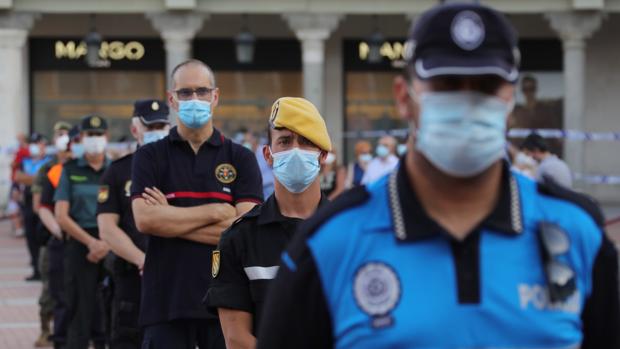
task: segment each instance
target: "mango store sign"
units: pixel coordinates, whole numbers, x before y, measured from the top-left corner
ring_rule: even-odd
[[[392,66],[397,67],[402,67],[404,64],[404,60],[405,46],[403,42],[394,41],[394,42],[385,41],[381,44],[380,49],[380,55],[385,58],[391,61]],[[363,61],[367,61],[369,56],[370,48],[369,44],[367,42],[363,41],[358,44],[358,51],[359,59]]]
[[[99,56],[102,61],[118,61],[122,60],[139,61],[145,56],[145,48],[143,44],[137,41],[122,42],[120,41],[102,41],[99,51]],[[86,43],[83,41],[78,42],[74,41],[63,41],[59,40],[55,42],[55,55],[56,59],[61,59],[78,60],[83,58],[87,53],[88,49]]]

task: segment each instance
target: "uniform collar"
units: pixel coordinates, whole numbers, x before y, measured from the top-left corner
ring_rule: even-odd
[[[211,136],[206,142],[207,143],[213,146],[217,147],[222,145],[224,140],[224,138],[222,134],[215,128],[213,128],[213,132]],[[177,125],[170,130],[169,135],[169,139],[173,142],[188,142],[179,135]]]
[[[85,160],[85,156],[81,156],[81,157],[77,159],[77,166],[82,167],[88,167],[90,166],[86,159]],[[101,168],[106,168],[110,164],[111,160],[106,156],[104,160],[103,167]]]
[[[408,175],[406,171],[406,166],[402,165],[399,169],[391,174],[388,183],[388,193],[390,201],[390,208],[396,239],[403,241],[415,241],[436,236],[440,234],[448,235],[444,229],[428,215],[419,201],[416,194],[410,184]],[[504,163],[502,170],[501,189],[499,200],[493,210],[475,230],[486,228],[493,232],[497,232],[512,235],[519,235],[523,230],[522,209],[518,185],[516,179],[509,170],[507,163]]]
[[[281,214],[277,201],[274,194],[273,194],[262,204],[260,214],[257,221],[257,225],[263,225],[278,222],[284,222],[295,218],[286,217]],[[321,197],[318,207],[320,207],[329,202],[326,197],[322,192]]]

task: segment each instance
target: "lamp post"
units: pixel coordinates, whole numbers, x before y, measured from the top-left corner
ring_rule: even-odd
[[[245,14],[243,17],[243,25],[240,33],[235,37],[236,51],[236,57],[238,62],[242,64],[250,64],[253,62],[254,54],[255,42],[256,40],[254,35],[248,30],[247,21],[247,17]]]
[[[378,28],[378,16],[373,16],[375,28],[368,40],[369,51],[368,54],[368,59],[369,63],[376,64],[382,61],[381,51],[381,47],[384,41],[384,38]]]
[[[91,28],[88,34],[85,36],[84,41],[87,48],[87,52],[85,57],[86,63],[89,67],[94,68],[108,67],[111,63],[107,60],[104,60],[99,57],[99,52],[101,47],[102,41],[102,36],[96,31],[95,22],[95,15],[91,15]]]

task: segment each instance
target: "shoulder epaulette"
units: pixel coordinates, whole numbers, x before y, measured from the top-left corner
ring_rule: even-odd
[[[538,192],[542,194],[565,200],[573,203],[588,213],[593,219],[598,226],[602,228],[604,226],[605,222],[604,216],[597,202],[591,197],[585,194],[576,192],[559,184],[549,177],[545,176],[542,182],[538,184]]]
[[[312,217],[302,223],[299,229],[300,232],[306,236],[310,236],[324,223],[332,217],[341,212],[349,208],[357,206],[368,200],[370,196],[365,186],[359,186],[351,189],[339,196],[332,202],[321,207],[317,211]]]

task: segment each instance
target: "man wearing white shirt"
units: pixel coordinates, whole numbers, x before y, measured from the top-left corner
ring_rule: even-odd
[[[397,166],[399,159],[395,154],[397,142],[395,138],[391,136],[384,136],[380,138],[375,151],[377,156],[370,162],[362,179],[362,184],[369,184],[380,178],[384,175],[390,172]]]

